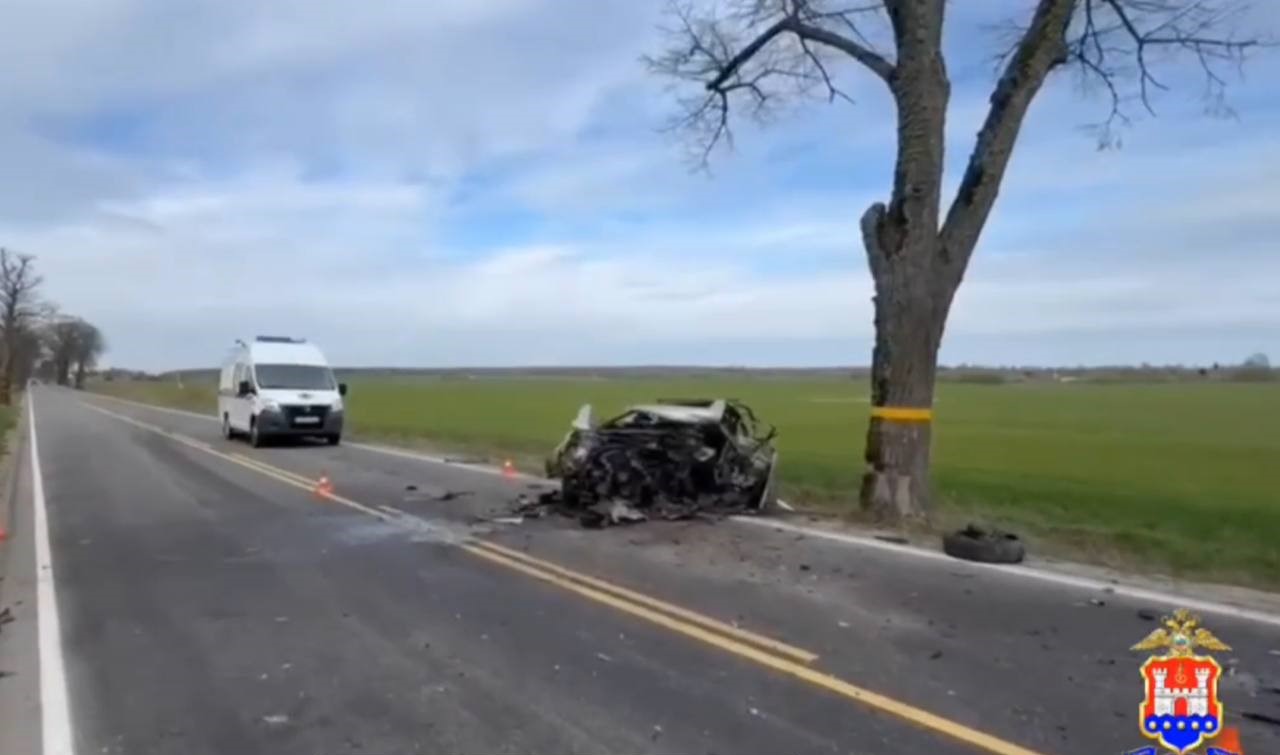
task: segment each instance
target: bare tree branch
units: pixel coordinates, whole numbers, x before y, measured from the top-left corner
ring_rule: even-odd
[[[830,102],[838,98],[852,103],[852,98],[837,82],[835,58],[849,58],[888,83],[894,78],[895,66],[873,46],[859,23],[885,11],[882,1],[837,5],[827,0],[723,0],[728,13],[695,12],[691,5],[673,2],[667,13],[676,22],[666,31],[671,41],[664,55],[644,59],[651,70],[679,83],[697,84],[700,91],[677,98],[683,112],[667,126],[691,133],[698,148],[697,162],[704,166],[712,149],[722,141],[732,145],[731,115],[735,103],[742,101],[749,116],[762,120],[794,99],[820,93]]]
[[[1032,20],[1007,65],[991,96],[988,114],[980,130],[955,199],[948,212],[941,231],[941,252],[946,262],[961,274],[993,205],[1029,105],[1051,69],[1065,61],[1067,54],[1065,36],[1076,0],[1040,0]]]
[[[1229,26],[1233,10],[1242,6],[1232,0],[1040,0],[1033,18],[1016,45],[1004,53],[1005,68],[991,98],[991,107],[942,230],[942,255],[961,258],[970,253],[993,205],[1027,107],[1048,72],[1064,63],[1076,64],[1086,85],[1096,81],[1105,89],[1109,102],[1108,115],[1099,126],[1101,146],[1113,143],[1113,126],[1127,124],[1125,82],[1133,82],[1137,99],[1149,113],[1154,113],[1152,92],[1169,88],[1155,76],[1153,51],[1190,53],[1204,71],[1208,96],[1220,98],[1227,82],[1218,69],[1223,62],[1241,62],[1246,51],[1263,43],[1255,38],[1236,39]]]
[[[1129,98],[1122,95],[1122,81],[1136,81],[1136,99],[1148,114],[1155,115],[1154,92],[1170,88],[1154,72],[1152,53],[1187,52],[1196,60],[1205,78],[1205,98],[1220,105],[1228,85],[1220,68],[1224,65],[1239,66],[1250,49],[1267,44],[1258,37],[1237,38],[1232,28],[1233,16],[1245,6],[1234,0],[1081,0],[1084,20],[1075,36],[1068,41],[1071,59],[1079,64],[1082,76],[1101,82],[1111,96],[1111,111],[1101,127],[1105,139],[1109,136],[1112,123],[1129,121],[1122,107]]]

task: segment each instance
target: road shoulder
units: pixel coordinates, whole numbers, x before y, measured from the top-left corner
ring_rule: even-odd
[[[40,717],[37,607],[34,536],[30,503],[32,496],[27,414],[19,408],[18,418],[8,436],[6,446],[8,451],[0,465],[4,501],[0,506],[0,520],[8,535],[0,545],[0,612],[8,609],[14,621],[0,627],[0,752],[15,755],[40,753]]]

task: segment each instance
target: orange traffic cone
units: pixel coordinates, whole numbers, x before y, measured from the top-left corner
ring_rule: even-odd
[[[313,492],[318,498],[326,498],[332,496],[333,492],[333,485],[326,473],[322,474],[317,482]]]
[[[504,476],[509,477],[515,476],[516,472],[513,462],[509,459],[504,461],[502,470]]]
[[[1243,755],[1243,750],[1240,742],[1239,731],[1237,727],[1224,727],[1219,735],[1211,741],[1210,746],[1229,753],[1233,755]]]

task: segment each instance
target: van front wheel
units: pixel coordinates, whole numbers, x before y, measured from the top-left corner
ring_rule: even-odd
[[[235,434],[230,424],[228,415],[224,413],[222,423],[222,434],[225,440],[233,440]]]
[[[326,436],[327,445],[335,446],[339,445],[341,441],[341,434],[333,434]]]
[[[250,445],[256,448],[261,448],[265,443],[265,438],[261,433],[255,417],[250,422]]]

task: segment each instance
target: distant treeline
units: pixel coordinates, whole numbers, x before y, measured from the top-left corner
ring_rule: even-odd
[[[763,379],[794,380],[799,379],[866,380],[870,371],[864,367],[794,368],[698,367],[658,366],[609,367],[393,368],[367,367],[335,368],[336,372],[351,378],[405,378],[450,380],[513,379],[565,379],[588,380],[664,378],[691,379]],[[994,385],[1035,382],[1143,383],[1162,382],[1262,382],[1280,379],[1280,372],[1264,364],[1212,365],[1200,367],[1176,366],[1119,366],[1051,368],[1035,367],[989,367],[964,364],[939,368],[939,380],[947,382]],[[213,382],[219,373],[215,368],[170,371],[156,374],[126,370],[110,370],[102,374],[106,380],[118,379]]]

